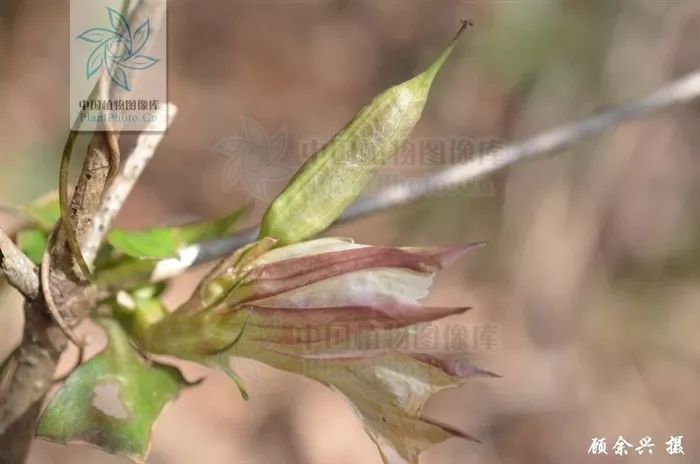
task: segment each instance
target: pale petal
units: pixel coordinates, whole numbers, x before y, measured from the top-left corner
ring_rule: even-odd
[[[255,265],[260,265],[322,253],[366,247],[368,245],[356,244],[351,239],[337,238],[322,238],[298,243],[274,249],[266,253],[254,262]]]
[[[233,355],[251,358],[277,368],[301,374],[325,384],[345,397],[360,417],[369,435],[377,445],[386,464],[417,464],[419,454],[428,447],[452,437],[472,438],[450,427],[421,417],[423,406],[432,395],[443,389],[458,386],[469,377],[494,374],[474,367],[464,355],[426,353],[404,345],[412,326],[462,312],[467,308],[436,308],[419,306],[418,301],[426,295],[436,272],[478,244],[441,248],[399,248],[366,246],[335,238],[315,240],[270,250],[274,243],[262,241],[245,252],[233,256],[215,269],[190,302],[193,311],[178,310],[184,324],[175,324],[177,317],[170,317],[170,334],[186,329],[192,332],[206,331],[208,341],[198,353],[186,351],[184,357],[220,367]],[[340,335],[346,336],[347,343],[342,346]],[[346,329],[343,335],[336,329]]]
[[[304,344],[308,352],[317,347],[310,344],[319,343],[322,350],[337,347],[351,348],[348,339],[362,333],[394,330],[420,323],[427,322],[462,313],[469,308],[463,307],[428,307],[412,304],[403,304],[395,301],[390,304],[379,306],[352,306],[307,308],[301,311],[297,308],[264,307],[251,305],[244,308],[247,327],[247,339],[257,341],[266,341],[279,344]]]
[[[406,353],[391,352],[355,353],[362,357],[353,357],[351,353],[336,355],[319,355],[301,356],[270,350],[268,346],[252,343],[242,347],[236,354],[254,358],[274,367],[302,374],[323,383],[344,396],[361,419],[369,435],[378,447],[386,464],[416,464],[420,453],[432,445],[454,437],[476,440],[457,430],[421,416],[422,409],[430,396],[444,389],[458,386],[473,375],[480,375],[481,370],[475,369],[473,374],[462,377],[454,376],[437,366],[424,362]]]
[[[412,271],[430,277],[445,265],[479,244],[470,244],[454,247],[409,248],[375,247],[360,247],[299,257],[255,266],[247,275],[244,281],[227,297],[226,304],[232,306],[267,298],[297,289],[303,289],[319,282],[350,273],[366,270],[387,269],[393,272],[403,272]],[[371,274],[358,274],[360,278],[351,280],[359,284],[359,288],[332,288],[333,293],[355,292],[362,289],[364,281],[371,278]],[[422,285],[417,288],[418,293],[409,300],[417,300],[426,294],[430,281],[425,279]],[[391,284],[392,278],[386,282]]]
[[[331,306],[374,305],[378,306],[395,300],[405,304],[414,304],[426,296],[433,280],[433,275],[400,269],[380,268],[349,273],[330,278],[299,288],[284,292],[268,298],[257,300],[256,304],[272,307],[291,307],[302,308]]]

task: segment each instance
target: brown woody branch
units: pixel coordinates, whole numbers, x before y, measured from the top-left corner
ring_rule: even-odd
[[[22,341],[14,354],[14,368],[10,375],[8,388],[0,398],[0,464],[16,464],[25,460],[31,444],[43,400],[51,385],[58,360],[67,343],[65,335],[49,315],[43,293],[50,292],[62,317],[70,327],[75,327],[88,315],[96,302],[97,291],[75,267],[75,261],[69,245],[65,227],[60,227],[55,244],[50,250],[51,262],[49,277],[50,288],[43,288],[32,298],[33,293],[26,291],[25,312],[25,324]],[[118,161],[114,159],[115,152],[110,144],[110,136],[119,134],[107,132],[95,132],[88,146],[87,153],[70,205],[70,219],[77,241],[82,242],[96,212],[100,206],[110,172]],[[164,0],[141,0],[130,16],[131,21],[140,24],[147,18],[153,18],[151,22],[153,30],[158,27],[165,5]],[[3,259],[15,276],[23,275],[26,281],[29,272],[26,267],[18,273],[13,266],[23,260],[10,252],[12,260]],[[110,89],[110,98],[118,97],[118,90]],[[7,256],[4,249],[12,249],[3,245],[3,256]],[[32,290],[28,285],[24,290]]]
[[[33,299],[37,297],[39,293],[39,281],[37,269],[27,256],[22,253],[1,228],[0,230],[0,275],[4,275],[10,285],[14,287],[28,299]]]
[[[145,131],[139,135],[135,146],[126,159],[123,168],[117,175],[106,190],[101,203],[88,229],[81,247],[85,258],[88,263],[92,263],[105,236],[111,227],[113,221],[124,204],[129,194],[145,168],[153,157],[157,147],[164,136],[164,132],[153,132],[151,127],[147,127]],[[177,112],[176,105],[169,103],[159,109],[154,121],[160,121],[166,118],[166,127],[169,127]]]

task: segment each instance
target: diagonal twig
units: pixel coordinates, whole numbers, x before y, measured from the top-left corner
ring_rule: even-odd
[[[589,136],[615,127],[625,122],[638,119],[675,105],[690,102],[700,96],[700,69],[666,85],[640,99],[579,121],[556,127],[519,143],[508,145],[485,157],[453,165],[428,174],[407,179],[381,189],[375,196],[358,199],[334,224],[347,222],[397,206],[421,199],[479,178],[520,161],[551,153]],[[226,238],[186,247],[181,250],[179,257],[160,261],[150,277],[154,281],[166,279],[179,274],[193,266],[223,257],[254,240],[258,233],[258,227],[252,227]]]
[[[447,167],[436,172],[406,180],[382,189],[377,195],[361,200],[352,205],[342,217],[341,221],[353,220],[388,208],[420,199],[482,177],[503,168],[521,161],[550,153],[564,148],[582,139],[615,127],[625,122],[639,119],[674,105],[688,102],[700,97],[700,70],[665,85],[639,100],[616,107],[604,112],[576,122],[559,126],[532,137],[522,142],[505,146],[488,156]]]
[[[12,241],[1,228],[0,231],[0,276],[4,275],[10,285],[17,289],[26,299],[35,299],[39,293],[39,282],[38,273],[36,267],[31,261]]]

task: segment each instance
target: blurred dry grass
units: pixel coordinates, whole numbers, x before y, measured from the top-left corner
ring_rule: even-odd
[[[485,238],[491,246],[467,258],[439,278],[430,299],[436,302],[467,302],[476,308],[453,322],[474,326],[490,322],[500,327],[495,348],[478,351],[480,364],[505,376],[501,379],[477,380],[435,398],[426,412],[483,439],[481,446],[454,440],[426,452],[424,463],[554,463],[615,462],[696,463],[700,458],[700,206],[700,108],[697,103],[619,128],[554,157],[517,166],[490,178],[481,194],[454,192],[341,227],[330,232],[377,244],[441,244]],[[252,225],[266,207],[260,196],[273,195],[285,181],[256,174],[256,160],[218,153],[212,148],[224,138],[244,134],[244,117],[258,121],[269,134],[287,131],[284,164],[298,166],[308,140],[329,138],[372,95],[420,70],[444,45],[463,16],[475,20],[471,44],[462,46],[440,76],[414,140],[515,139],[639,95],[700,65],[700,5],[697,1],[581,2],[354,1],[171,1],[169,5],[169,94],[181,113],[119,219],[121,226],[134,228],[214,215],[253,201]],[[210,377],[171,406],[157,425],[150,463],[326,464],[378,463],[380,457],[341,398],[308,380],[247,361],[239,361],[253,398],[245,404],[228,380],[187,364],[187,375]],[[0,39],[2,84],[0,200],[23,201],[54,187],[60,149],[67,126],[67,2],[9,1],[1,6]],[[36,441],[30,463],[103,463],[123,461],[84,447],[67,447]],[[620,434],[633,443],[648,434],[656,444],[654,456],[598,457],[586,455],[592,437],[607,437],[609,447]],[[19,326],[16,309],[3,297],[0,351],[17,338]],[[167,297],[173,305],[185,298],[203,269],[179,278]],[[685,456],[668,456],[664,449],[669,435],[684,435]],[[417,173],[430,167],[413,164],[388,167],[387,178]],[[230,177],[231,170],[239,169],[262,190]],[[2,227],[11,227],[14,219],[1,215]]]

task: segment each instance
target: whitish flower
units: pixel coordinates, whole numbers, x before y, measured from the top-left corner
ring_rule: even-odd
[[[387,464],[417,463],[420,451],[454,436],[472,438],[448,426],[421,417],[421,410],[430,396],[443,389],[458,386],[469,377],[477,375],[494,375],[468,364],[464,353],[448,354],[429,353],[406,341],[416,326],[465,311],[467,307],[436,307],[420,305],[419,300],[425,297],[437,271],[477,245],[471,244],[454,247],[403,248],[368,246],[337,238],[324,238],[273,249],[274,240],[264,239],[238,252],[223,262],[207,276],[191,298],[171,315],[154,326],[145,343],[150,351],[175,355],[217,367],[233,375],[227,367],[231,356],[241,356],[257,360],[277,368],[302,374],[326,385],[344,396],[354,408]]]

